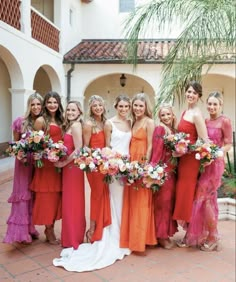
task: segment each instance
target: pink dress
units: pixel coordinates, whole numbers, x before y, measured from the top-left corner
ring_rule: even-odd
[[[15,158],[15,163],[13,185],[13,190],[8,202],[12,204],[11,208],[11,212],[9,217],[7,221],[8,226],[6,234],[3,240],[4,243],[25,242],[31,243],[32,239],[31,235],[38,236],[38,233],[32,223],[32,193],[29,189],[30,183],[32,179],[33,173],[33,168],[32,159],[29,153],[27,157],[28,166],[25,166],[22,162]],[[23,118],[19,117],[14,121],[12,126],[13,130],[19,133],[22,133],[22,126]]]
[[[219,238],[217,227],[218,216],[217,193],[217,189],[220,188],[222,175],[224,171],[224,158],[218,158],[211,164],[205,168],[205,171],[201,175],[198,181],[196,193],[194,201],[191,220],[187,230],[186,239],[187,244],[192,246],[201,245],[207,241],[208,243],[212,242],[216,242]],[[221,147],[225,144],[229,144],[232,143],[232,129],[230,120],[226,117],[222,115],[218,118],[214,120],[206,120],[207,129],[209,138],[216,144]]]
[[[83,241],[86,226],[85,215],[85,206],[84,183],[84,172],[74,166],[73,161],[63,167],[62,182],[62,227],[61,242],[63,247],[72,247],[76,250]],[[68,156],[75,150],[72,135],[68,134],[65,134],[64,139],[64,144],[68,150]]]
[[[173,218],[176,220],[180,220],[187,224],[190,220],[192,212],[192,208],[196,186],[199,172],[200,162],[195,159],[195,153],[193,152],[184,155],[179,158],[178,169],[177,173],[176,194],[176,198],[174,211]],[[198,137],[195,125],[192,123],[184,119],[184,112],[179,123],[178,128],[178,132],[184,132],[190,135],[189,139],[191,144],[195,143]]]
[[[174,207],[175,197],[175,189],[176,179],[175,166],[171,162],[171,151],[166,148],[164,144],[163,136],[165,135],[165,130],[163,126],[157,126],[153,134],[153,140],[152,142],[153,146],[153,150],[151,159],[151,163],[156,164],[159,162],[165,163],[167,166],[166,170],[168,174],[168,178],[167,179],[159,191],[154,193],[154,210],[155,224],[156,238],[166,239],[173,236],[177,230],[177,223],[172,217]]]

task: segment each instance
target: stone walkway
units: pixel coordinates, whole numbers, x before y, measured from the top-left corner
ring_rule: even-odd
[[[0,281],[13,281],[32,282],[37,281],[41,282],[62,281],[68,282],[72,281],[85,282],[119,282],[123,281],[136,282],[183,282],[187,281],[196,282],[224,282],[235,281],[235,221],[219,221],[219,230],[222,237],[223,251],[207,253],[192,248],[182,249],[177,247],[172,250],[165,250],[160,248],[148,249],[146,257],[139,257],[132,254],[121,261],[118,261],[111,266],[97,271],[81,273],[68,272],[61,268],[57,268],[52,265],[52,259],[59,256],[62,247],[47,244],[44,240],[43,227],[37,227],[40,234],[40,239],[35,241],[30,245],[25,245],[17,244],[11,245],[0,243]],[[6,231],[6,220],[10,211],[10,204],[6,203],[12,188],[12,180],[9,180],[9,175],[12,173],[11,166],[12,161],[6,160],[4,165],[0,160],[0,239],[1,242]],[[56,225],[56,230],[58,237],[60,234],[60,220]],[[177,239],[183,236],[182,230],[173,239]],[[86,203],[89,197],[88,188],[86,184],[87,197]]]

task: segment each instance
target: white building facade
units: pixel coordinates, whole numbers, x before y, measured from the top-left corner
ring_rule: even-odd
[[[103,96],[106,101],[109,115],[113,114],[113,101],[118,94],[125,93],[131,97],[138,92],[144,92],[148,94],[153,102],[158,92],[161,77],[162,63],[139,64],[134,72],[132,65],[122,63],[106,62],[100,61],[96,63],[83,63],[79,62],[74,64],[64,62],[64,55],[83,40],[106,40],[123,39],[123,22],[129,11],[142,1],[126,0],[64,0],[1,0],[0,5],[0,112],[1,127],[0,143],[4,143],[12,138],[10,126],[13,120],[25,112],[27,99],[29,95],[36,91],[43,95],[51,90],[58,92],[65,103],[67,98],[79,100],[86,110],[87,100],[91,95],[96,94]],[[224,94],[224,112],[231,118],[235,131],[235,64],[220,64],[215,66],[203,78],[204,97],[202,106],[205,113],[205,98],[210,91],[217,90]],[[124,73],[127,79],[124,88],[120,84],[120,75]],[[174,30],[172,34],[167,35],[171,38],[178,36],[178,30]],[[158,38],[166,38],[167,34],[158,34]],[[180,113],[181,109],[176,105],[176,111]]]

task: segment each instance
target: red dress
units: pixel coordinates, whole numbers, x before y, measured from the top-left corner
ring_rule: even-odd
[[[62,229],[61,242],[63,247],[73,247],[75,250],[83,242],[86,225],[85,216],[85,206],[84,183],[84,172],[74,166],[73,161],[72,161],[63,168],[62,181]],[[65,134],[64,139],[64,144],[68,150],[68,156],[75,150],[72,135],[68,134]]]
[[[144,252],[146,245],[153,245],[157,244],[155,235],[154,212],[152,192],[151,189],[143,188],[141,182],[130,185],[126,185],[124,191],[123,205],[121,226],[120,245],[121,248],[128,248],[133,251]],[[130,147],[130,151],[131,161],[136,160],[142,161],[146,155],[147,147],[147,134],[145,129],[139,128],[132,136]]]
[[[96,223],[95,231],[93,234],[91,241],[97,241],[102,239],[103,228],[111,224],[110,198],[109,197],[109,188],[107,184],[103,182],[104,175],[98,172],[92,172],[87,174],[88,181],[91,189],[90,202],[90,219]],[[105,147],[105,138],[104,131],[100,131],[97,133],[92,133],[90,141],[90,148],[101,148]]]
[[[188,223],[190,221],[192,210],[194,196],[199,172],[200,162],[195,159],[195,153],[193,152],[184,155],[179,158],[177,177],[176,192],[176,199],[174,211],[173,218],[177,220],[182,220]],[[189,121],[183,120],[184,113],[183,113],[180,121],[178,127],[178,132],[184,132],[190,135],[189,139],[191,144],[195,143],[198,137],[195,125]]]
[[[171,158],[172,154],[170,150],[168,150],[164,144],[163,136],[165,135],[165,130],[163,126],[157,126],[153,134],[153,139],[152,144],[153,150],[152,152],[151,163],[156,164],[161,161],[167,165],[166,170],[168,174],[168,177],[165,182],[161,187],[159,191],[154,193],[154,213],[155,221],[156,237],[159,238],[166,239],[173,236],[177,231],[177,222],[174,220],[172,218],[174,208],[175,196],[176,174],[174,170],[175,166],[171,162]]]
[[[44,166],[41,168],[35,168],[35,171],[33,179],[31,183],[31,190],[35,192],[35,196],[33,210],[33,223],[37,225],[50,225],[54,224],[55,220],[61,219],[61,173],[58,173],[53,163],[45,159],[43,159]],[[55,125],[50,125],[49,134],[53,141],[53,142],[57,142],[62,139],[62,132],[60,127]]]

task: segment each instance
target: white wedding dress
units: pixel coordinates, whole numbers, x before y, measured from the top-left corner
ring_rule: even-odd
[[[120,229],[122,208],[123,196],[123,191],[124,187],[116,180],[111,184],[109,185],[110,195],[110,202],[111,210],[112,224],[104,228],[102,239],[93,243],[84,243],[80,245],[78,249],[69,248],[63,249],[60,255],[61,257],[53,260],[53,265],[63,267],[68,271],[75,271],[77,272],[90,271],[106,267],[112,264],[117,260],[123,259],[125,255],[129,255],[131,252],[128,248],[119,248],[120,234]],[[131,132],[123,132],[116,128],[114,124],[110,121],[112,126],[111,143],[112,149],[122,154],[129,154],[129,147],[131,136]]]

